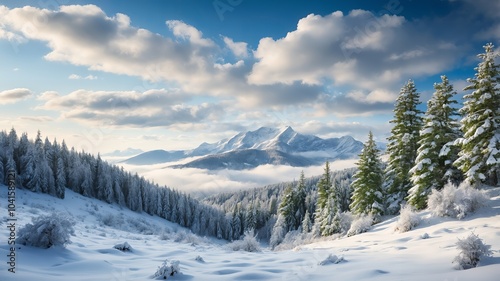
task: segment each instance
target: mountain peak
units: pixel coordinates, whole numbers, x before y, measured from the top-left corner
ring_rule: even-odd
[[[283,133],[295,133],[295,130],[290,126],[286,126],[284,127],[280,130],[282,134]]]
[[[339,159],[343,159],[357,156],[363,147],[363,144],[349,136],[338,138],[323,139],[313,135],[301,134],[297,132],[290,126],[284,126],[279,128],[261,127],[252,131],[244,131],[215,143],[203,143],[195,149],[181,153],[170,154],[163,152],[161,157],[168,159],[182,158],[198,156],[202,156],[203,159],[209,156],[210,162],[216,167],[223,167],[214,162],[233,163],[227,165],[227,168],[236,167],[240,167],[242,163],[276,164],[278,161],[272,161],[261,151],[276,151],[280,153],[282,159],[292,159],[292,156],[304,156],[310,160],[308,163],[321,163],[326,160]],[[289,162],[283,160],[281,164],[288,165]],[[236,152],[247,151],[244,153],[238,153]],[[305,165],[306,161],[300,161]]]

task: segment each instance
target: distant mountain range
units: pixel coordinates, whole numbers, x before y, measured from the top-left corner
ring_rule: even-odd
[[[219,169],[234,169],[238,170],[252,168],[266,164],[302,167],[319,164],[329,160],[347,159],[357,157],[363,147],[362,143],[349,136],[334,138],[323,139],[316,136],[300,134],[289,127],[279,129],[275,128],[262,127],[254,131],[241,132],[230,138],[214,143],[204,143],[192,150],[182,150],[174,151],[156,150],[143,153],[122,162],[137,165],[146,165],[178,161],[190,157],[200,157],[197,159],[181,165],[172,165],[173,168],[197,168],[214,170]]]

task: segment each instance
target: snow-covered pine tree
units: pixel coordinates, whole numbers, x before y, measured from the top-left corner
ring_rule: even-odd
[[[340,214],[338,205],[338,201],[333,190],[330,190],[328,199],[327,204],[322,211],[318,221],[320,228],[320,232],[322,236],[328,236],[341,231],[340,220]]]
[[[307,209],[304,218],[302,222],[302,233],[306,234],[309,233],[312,228],[312,223],[309,212]]]
[[[463,172],[466,181],[474,185],[483,182],[493,185],[499,184],[500,170],[500,66],[494,63],[499,54],[494,52],[494,44],[490,43],[484,46],[485,53],[477,55],[482,60],[475,69],[476,71],[475,77],[468,79],[469,85],[463,90],[471,90],[473,92],[464,96],[464,105],[459,112],[463,115],[461,130],[465,136],[457,142],[461,148],[458,159],[455,163]]]
[[[421,111],[416,107],[420,104],[419,97],[414,82],[410,80],[403,87],[396,102],[394,112],[394,119],[389,122],[394,124],[391,131],[391,135],[388,139],[387,151],[389,155],[389,160],[385,172],[385,177],[384,190],[386,194],[387,213],[392,214],[396,214],[404,201],[411,186],[409,170],[413,167],[416,157],[419,138],[419,134],[422,124]]]
[[[295,197],[294,199],[295,203],[294,204],[296,209],[295,214],[295,220],[296,224],[295,224],[294,228],[297,229],[301,226],[302,222],[303,221],[306,214],[307,208],[306,202],[307,194],[305,180],[304,172],[302,170],[301,172],[299,180],[299,181],[296,187]]]
[[[331,174],[328,160],[325,164],[324,172],[322,176],[317,185],[317,189],[318,195],[316,207],[316,216],[320,213],[321,213],[322,208],[323,210],[327,205],[329,193],[330,190],[332,185],[331,178]]]
[[[48,188],[47,182],[45,180],[46,174],[44,174],[46,161],[44,152],[43,148],[43,144],[40,131],[38,131],[34,144],[28,142],[27,152],[22,157],[22,161],[24,164],[22,171],[23,172],[22,176],[24,180],[23,184],[27,188],[32,191],[37,192],[47,192]]]
[[[321,178],[318,183],[318,197],[316,206],[315,219],[314,223],[319,227],[319,233],[323,236],[330,235],[334,233],[337,233],[340,229],[337,224],[337,220],[339,216],[338,195],[337,193],[338,189],[333,186],[332,178],[328,160],[325,164],[324,172]]]
[[[407,199],[409,203],[418,209],[423,209],[427,207],[427,197],[432,189],[440,190],[449,181],[457,184],[460,180],[462,173],[451,164],[457,159],[457,147],[452,144],[460,137],[459,124],[455,118],[458,116],[458,111],[453,105],[457,103],[453,98],[456,93],[449,82],[447,77],[443,75],[441,83],[434,84],[435,91],[432,97],[427,104],[427,110],[424,117],[424,124],[420,133],[419,147],[417,151],[417,155],[414,167],[409,171],[413,174],[411,178],[413,185],[409,192]]]
[[[354,180],[351,184],[351,189],[353,190],[350,208],[353,213],[357,215],[366,214],[380,215],[384,212],[383,203],[383,172],[382,163],[380,159],[380,152],[377,148],[371,131],[370,130],[367,140],[359,157],[357,164],[358,171],[353,176]]]
[[[288,185],[284,192],[283,198],[280,204],[279,209],[279,214],[283,217],[284,223],[284,227],[286,230],[286,232],[291,231],[295,225],[295,211],[296,213],[294,201],[295,198],[292,184]]]

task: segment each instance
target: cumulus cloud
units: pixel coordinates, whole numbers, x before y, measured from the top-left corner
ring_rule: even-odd
[[[14,89],[6,90],[0,92],[0,104],[10,104],[15,103],[19,101],[24,100],[29,97],[33,95],[33,92],[28,89],[24,88],[16,88]]]
[[[404,80],[443,73],[456,65],[457,61],[468,49],[467,42],[495,37],[498,31],[496,23],[482,34],[473,34],[478,25],[473,20],[488,7],[488,1],[481,0],[468,16],[466,8],[473,5],[472,0],[460,0],[464,8],[436,19],[431,17],[413,21],[397,15],[376,15],[368,11],[354,10],[346,14],[338,11],[324,16],[311,14],[299,20],[296,29],[279,39],[262,38],[255,51],[249,52],[246,42],[234,42],[231,38],[222,36],[225,46],[220,46],[195,27],[178,20],[169,20],[165,22],[169,32],[162,35],[132,25],[129,16],[122,14],[108,15],[95,5],[81,5],[61,6],[58,11],[27,7],[11,9],[0,5],[0,37],[13,41],[39,40],[46,43],[50,51],[45,56],[46,60],[67,62],[94,70],[140,77],[152,81],[170,81],[186,93],[215,97],[231,103],[233,107],[252,109],[265,107],[274,109],[306,104],[319,112],[338,115],[366,115],[389,111]],[[498,23],[495,11],[488,11],[480,22],[481,27],[486,22]],[[228,63],[223,56],[228,48],[239,61]],[[347,93],[343,95],[332,94],[340,88]],[[491,6],[489,10],[495,10],[498,6]],[[331,92],[325,88],[338,88]],[[472,19],[473,24],[464,19]],[[93,77],[75,77],[81,79]]]
[[[310,15],[300,20],[295,31],[288,33],[286,37],[276,40],[265,38],[261,40],[254,56],[259,59],[248,78],[250,82],[258,84],[289,83],[296,81],[311,84],[321,84],[324,78],[330,79],[337,85],[358,85],[361,89],[370,90],[377,88],[389,88],[406,77],[425,75],[438,73],[450,66],[454,59],[455,54],[452,50],[436,47],[437,38],[428,38],[415,28],[402,17],[394,15],[386,15],[378,16],[366,11],[355,10],[346,15],[340,12],[336,12],[326,16]]]
[[[244,58],[248,57],[248,53],[247,44],[246,42],[235,42],[230,38],[223,36],[223,40],[226,45],[233,53],[236,57],[240,57]]]
[[[63,96],[53,92],[45,92],[38,98],[46,102],[38,109],[61,111],[63,118],[72,119],[101,125],[116,126],[147,127],[166,127],[178,124],[195,123],[213,119],[220,115],[222,110],[219,105],[204,103],[196,105],[187,105],[188,96],[179,91],[159,89],[142,92],[130,91],[94,91],[78,90]]]

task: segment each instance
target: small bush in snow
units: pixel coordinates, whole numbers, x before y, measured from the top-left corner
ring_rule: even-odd
[[[352,213],[350,212],[342,212],[344,213],[340,213],[340,223],[341,233],[343,234],[347,234],[351,226],[354,219],[354,217]]]
[[[178,230],[173,236],[174,243],[175,242],[180,242],[189,243],[195,245],[201,243],[200,237],[192,233],[185,230]]]
[[[261,250],[259,242],[255,239],[257,238],[249,232],[246,232],[242,240],[237,240],[229,244],[228,243],[228,247],[234,251],[239,251],[241,250],[249,252],[260,252]]]
[[[125,242],[123,243],[121,243],[114,246],[114,248],[123,252],[130,252],[134,249],[128,244],[130,243]]]
[[[487,204],[487,198],[484,193],[472,187],[469,184],[463,183],[457,187],[451,184],[446,184],[441,191],[433,190],[428,199],[428,209],[436,216],[440,216],[442,217],[447,216],[460,219],[464,218],[467,215],[474,212],[481,207]]]
[[[354,220],[352,223],[350,228],[347,233],[348,236],[352,236],[355,235],[368,231],[371,227],[373,223],[373,216],[371,215],[362,215]]]
[[[395,231],[403,233],[408,231],[412,229],[417,226],[420,222],[420,218],[411,205],[406,205],[402,207],[400,211],[400,215],[395,227]]]
[[[155,234],[153,230],[157,227],[153,225],[142,218],[128,218],[127,221],[131,229],[135,230],[138,233],[146,235],[151,235]]]
[[[166,279],[169,277],[180,273],[180,262],[177,260],[173,260],[171,261],[165,260],[162,265],[163,266],[159,266],[156,272],[153,276],[152,278],[159,280]]]
[[[104,225],[112,227],[119,229],[122,229],[125,223],[123,216],[119,215],[115,215],[108,213],[107,214],[99,215],[98,216],[99,221]]]
[[[205,263],[204,259],[200,256],[198,256],[200,255],[196,256],[195,260],[198,262],[203,263]]]
[[[471,233],[467,238],[463,239],[458,239],[458,242],[455,244],[460,251],[459,255],[455,258],[453,262],[457,264],[458,269],[467,269],[472,268],[478,266],[481,257],[486,256],[490,256],[492,253],[489,245],[485,245],[482,240],[478,236],[473,233]]]
[[[72,242],[70,240],[70,235],[74,235],[74,229],[73,227],[74,223],[63,215],[53,213],[50,215],[40,216],[32,219],[32,223],[20,228],[18,234],[17,243],[24,245],[42,248],[49,248],[53,246],[64,246]]]
[[[330,254],[327,258],[322,261],[319,262],[318,265],[322,265],[320,266],[331,264],[337,264],[345,260],[344,259],[343,257],[337,257],[336,255],[332,254]]]
[[[169,240],[171,236],[171,232],[172,232],[170,228],[164,228],[162,232],[159,235],[159,239],[162,240]]]

